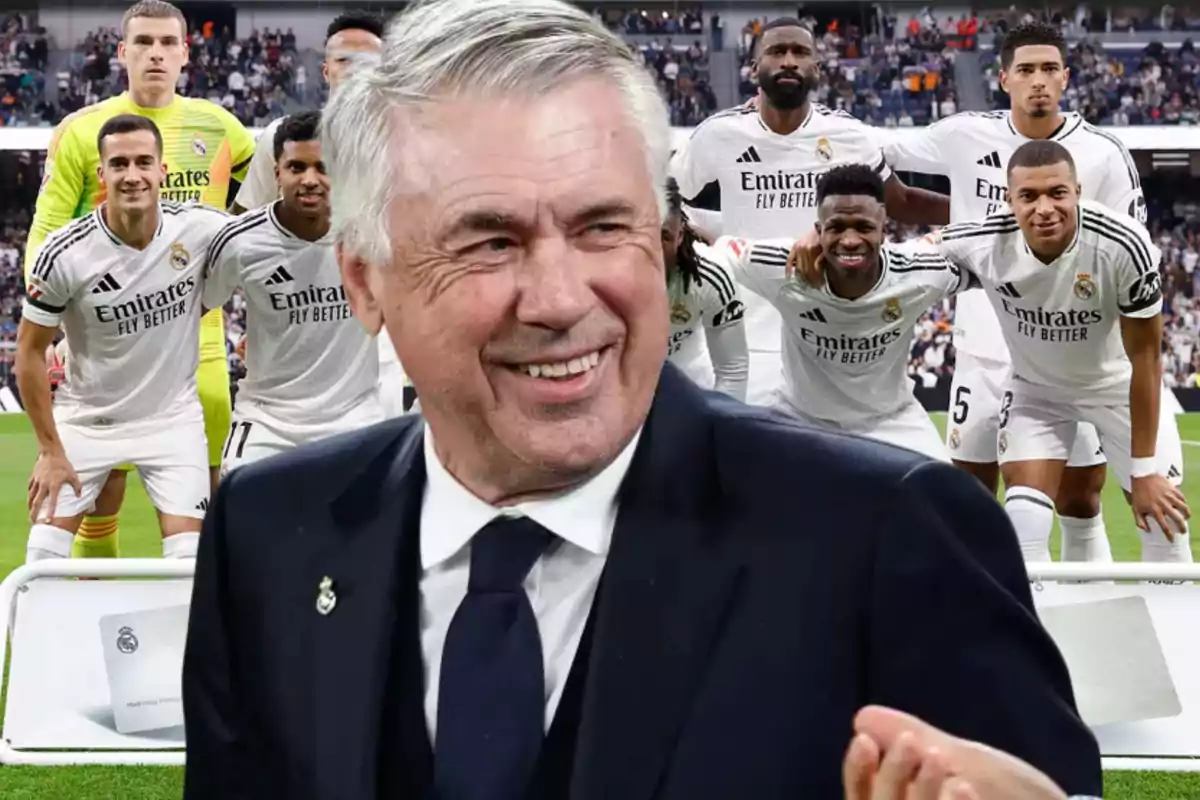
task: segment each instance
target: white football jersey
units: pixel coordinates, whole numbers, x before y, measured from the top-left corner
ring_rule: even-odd
[[[891,415],[915,401],[907,368],[917,320],[928,308],[970,285],[971,276],[919,243],[885,244],[881,251],[882,273],[878,283],[864,296],[851,300],[834,295],[826,283],[817,289],[785,274],[787,258],[795,239],[780,239],[751,242],[723,237],[715,245],[741,283],[780,309],[784,322],[785,347],[783,361],[787,403],[803,414],[824,421],[849,424]]]
[[[885,160],[878,131],[846,113],[813,103],[807,120],[795,131],[784,136],[767,129],[757,110],[739,107],[710,116],[696,127],[686,144],[674,155],[671,170],[688,205],[720,213],[720,234],[750,239],[795,238],[814,226],[817,219],[816,187],[818,179],[832,167],[854,163],[871,163],[886,181],[892,174]],[[782,350],[781,320],[774,308],[756,296],[745,297],[748,349],[776,354]]]
[[[711,252],[711,248],[697,241],[694,247],[698,262],[699,279],[683,290],[683,280],[676,275],[669,288],[671,307],[668,358],[701,386],[730,392],[744,399],[748,360],[744,332],[726,337],[725,332],[744,327],[744,307],[737,283],[727,268]],[[695,335],[703,328],[706,335]]]
[[[198,365],[198,347],[204,255],[214,236],[229,217],[222,212],[203,205],[185,205],[160,202],[157,233],[142,251],[126,245],[110,230],[104,219],[104,205],[53,233],[39,251],[30,274],[23,315],[38,326],[64,327],[71,351],[66,380],[58,389],[53,406],[56,421],[95,426],[132,421],[197,403],[195,376]]]
[[[1008,111],[958,113],[922,129],[917,133],[893,134],[884,151],[892,169],[946,175],[950,182],[951,223],[964,222],[1007,211],[1007,165],[1015,150],[1029,140],[1015,130]],[[1072,114],[1064,114],[1064,121],[1050,139],[1063,145],[1073,155],[1083,197],[1127,214],[1144,223],[1146,218],[1145,202],[1136,167],[1128,150],[1116,137]],[[953,344],[962,352],[1001,363],[1010,361],[996,314],[983,291],[971,291],[957,298]]]
[[[273,121],[260,133],[256,141],[254,153],[235,200],[244,210],[256,210],[278,199],[279,191],[275,170],[274,143],[275,135],[279,127],[288,117],[284,116]]]
[[[1144,226],[1132,217],[1094,201],[1080,201],[1077,236],[1067,251],[1052,264],[1044,264],[1031,253],[1012,213],[997,214],[983,220],[949,225],[931,238],[945,257],[977,276],[997,314],[1012,360],[1013,377],[1033,396],[1055,401],[1088,405],[1128,404],[1132,366],[1125,353],[1118,317],[1146,318],[1161,313],[1160,250],[1153,244]]]
[[[278,419],[295,424],[320,424],[333,419],[377,391],[379,364],[375,343],[351,312],[341,280],[332,233],[313,243],[286,231],[275,214],[278,202],[231,220],[217,236],[209,252],[204,301],[206,307],[221,307],[239,286],[245,297],[247,316],[246,377],[240,381],[236,403],[253,402]]]

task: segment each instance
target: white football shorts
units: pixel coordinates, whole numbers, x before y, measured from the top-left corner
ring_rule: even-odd
[[[780,410],[815,426],[859,435],[915,451],[939,461],[949,462],[950,458],[941,436],[926,410],[915,399],[895,413],[866,420],[845,423],[818,419],[799,412],[786,403],[782,403],[778,406]]]
[[[302,424],[281,420],[273,416],[260,405],[251,401],[235,406],[231,428],[222,452],[221,475],[225,475],[240,466],[336,435],[364,428],[386,419],[377,393],[371,393],[338,417],[327,422]]]
[[[99,424],[58,423],[57,428],[67,456],[81,482],[82,492],[78,497],[71,486],[63,486],[54,513],[54,517],[71,517],[91,510],[112,469],[120,465],[130,463],[137,469],[153,506],[163,514],[202,519],[208,506],[210,485],[206,435],[202,411],[197,397],[195,405],[131,422]],[[49,510],[47,504],[39,511],[39,518]]]
[[[1074,447],[1078,421],[1087,421],[1099,432],[1099,439],[1111,468],[1123,489],[1130,490],[1131,450],[1131,421],[1129,405],[1091,406],[1049,401],[1028,396],[1028,392],[1022,392],[1019,383],[1010,387],[1012,399],[1001,419],[1002,424],[998,440],[999,455],[1002,463],[1026,460],[1064,460]],[[1183,478],[1183,452],[1176,419],[1165,403],[1161,404],[1155,455],[1159,473],[1175,485],[1181,485]]]
[[[773,407],[779,404],[780,395],[784,385],[782,354],[778,352],[755,351],[751,350],[749,354],[749,370],[746,403],[753,406]],[[706,388],[712,388],[713,384],[711,381]]]
[[[957,359],[951,389],[946,438],[946,444],[952,458],[957,461],[990,464],[1000,461],[997,445],[999,430],[1001,400],[1008,383],[1009,365],[959,352]],[[1098,433],[1092,424],[1080,422],[1068,460],[1068,467],[1087,467],[1106,463]]]

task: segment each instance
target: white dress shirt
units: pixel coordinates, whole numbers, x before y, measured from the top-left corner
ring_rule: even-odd
[[[436,742],[437,706],[443,648],[451,621],[468,590],[471,538],[497,516],[527,516],[560,537],[534,565],[524,583],[536,618],[542,644],[546,698],[545,726],[548,731],[575,657],[608,553],[617,513],[616,497],[640,438],[640,430],[611,464],[586,484],[554,498],[534,500],[505,508],[494,507],[475,496],[445,469],[435,452],[432,435],[427,425],[423,436],[427,476],[420,517],[421,595],[421,636],[425,670],[425,712],[431,742]]]

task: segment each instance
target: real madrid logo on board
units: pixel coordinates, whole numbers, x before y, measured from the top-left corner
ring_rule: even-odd
[[[171,266],[178,270],[185,269],[191,258],[190,254],[181,243],[175,242],[170,247],[170,260]]]
[[[192,149],[194,154],[199,157],[204,157],[207,153],[207,145],[201,137],[198,136],[192,140]]]
[[[136,652],[139,646],[138,640],[134,634],[132,628],[125,626],[118,629],[118,636],[116,642],[117,649],[124,654],[132,654]]]
[[[684,303],[680,302],[674,305],[671,311],[671,322],[674,324],[683,325],[690,321],[691,315]]]
[[[1074,285],[1074,293],[1076,297],[1082,300],[1090,300],[1096,294],[1096,286],[1090,275],[1085,273],[1078,273]]]
[[[817,156],[827,163],[833,159],[833,153],[830,141],[825,137],[820,137],[817,141],[815,151]]]
[[[886,303],[882,313],[882,320],[888,323],[893,323],[899,321],[902,316],[902,310],[898,298],[890,298]]]

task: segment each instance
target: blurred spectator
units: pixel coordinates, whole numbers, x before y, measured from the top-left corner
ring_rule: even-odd
[[[649,44],[634,48],[641,54],[648,69],[656,75],[660,89],[667,101],[673,126],[688,127],[694,126],[717,110],[717,100],[710,86],[708,49],[701,40],[695,40],[689,45],[673,44],[671,38],[661,42],[656,38]]]
[[[630,9],[606,6],[594,9],[593,14],[612,30],[625,34],[635,35],[650,34],[681,35],[700,35],[704,30],[702,10],[698,7],[682,11],[677,9],[665,10],[659,8],[651,10],[634,8]]]

